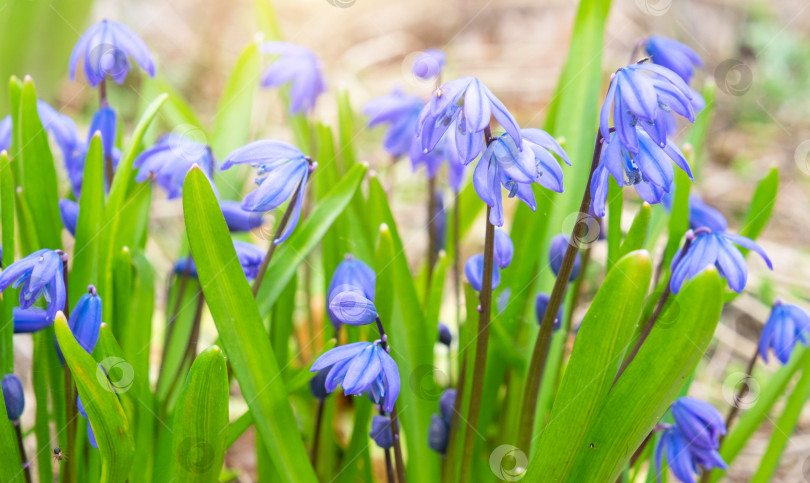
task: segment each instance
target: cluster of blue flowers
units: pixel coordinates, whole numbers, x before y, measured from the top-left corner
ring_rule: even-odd
[[[431,420],[428,432],[428,444],[431,449],[441,454],[446,453],[450,430],[453,419],[453,414],[456,401],[457,393],[456,389],[450,388],[444,391],[439,400],[439,413],[431,415]]]

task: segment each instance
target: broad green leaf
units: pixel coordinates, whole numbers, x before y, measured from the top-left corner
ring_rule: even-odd
[[[254,0],[254,4],[257,12],[259,25],[264,33],[268,36],[269,40],[281,40],[282,36],[275,11],[273,6],[271,0]]]
[[[50,430],[50,420],[47,404],[36,404],[34,433],[36,437],[37,448],[35,458],[37,463],[36,467],[40,482],[53,480],[51,454],[52,448]],[[33,335],[34,347],[32,361],[32,374],[49,374],[48,352],[54,352],[53,339],[47,331],[41,331]],[[33,377],[32,381],[35,399],[37,401],[47,401],[49,381],[47,377]],[[60,447],[64,444],[65,438],[61,438]],[[64,413],[64,402],[62,402],[62,413]],[[58,397],[54,395],[52,401]],[[61,396],[64,400],[64,391]]]
[[[341,212],[345,209],[361,182],[367,170],[367,165],[357,165],[344,176],[312,210],[309,215],[302,219],[290,237],[280,245],[268,266],[267,274],[256,298],[259,302],[260,314],[267,315],[286,285],[297,272],[299,266],[320,241]]]
[[[183,206],[189,242],[208,306],[242,392],[251,410],[259,433],[280,476],[286,480],[305,481],[317,481],[300,436],[276,358],[251,291],[238,260],[223,216],[212,188],[200,169],[192,169],[186,177],[183,193]],[[269,276],[265,279],[277,281],[275,277]]]
[[[94,135],[91,140],[86,157],[82,187],[82,196],[79,202],[80,209],[76,227],[72,269],[69,280],[69,294],[71,307],[75,305],[91,283],[95,283],[98,278],[99,251],[98,246],[104,207],[104,163],[100,135]]]
[[[578,453],[567,481],[615,481],[632,455],[663,415],[703,355],[712,337],[721,312],[724,285],[715,270],[709,269],[694,278],[665,309],[638,353],[612,388],[606,400],[597,411],[593,424],[578,448]],[[535,473],[530,465],[529,473]]]
[[[623,188],[620,188],[616,182],[612,178],[609,182],[608,202],[607,243],[608,248],[607,269],[610,270],[615,263],[622,257],[619,253],[622,239],[621,224],[623,205]]]
[[[101,456],[101,482],[125,482],[133,461],[134,445],[130,425],[116,394],[109,386],[103,372],[92,357],[78,343],[71,332],[63,315],[58,315],[54,324],[57,339],[67,364],[70,368],[85,410],[87,414],[95,436]]]
[[[201,482],[216,482],[223,464],[227,441],[225,435],[228,425],[229,382],[226,360],[222,350],[216,346],[212,346],[198,355],[191,367],[185,386],[175,408],[173,419],[173,451],[176,463],[176,474],[178,481]]]
[[[7,153],[3,152],[0,155],[0,227],[2,231],[2,247],[6,248],[2,251],[2,267],[7,267],[14,262],[15,250],[15,235],[14,214],[15,190],[12,170]],[[4,326],[0,330],[0,371],[4,374],[12,373],[14,364],[13,341],[13,323],[9,323],[13,320],[13,301],[18,299],[17,290],[10,287],[5,291],[0,316]]]
[[[533,476],[551,481],[563,481],[574,463],[572,457],[583,445],[583,440],[597,414],[597,410],[605,400],[633,335],[635,325],[639,318],[652,273],[652,263],[648,252],[640,250],[632,252],[620,259],[608,273],[589,309],[578,332],[569,363],[556,397],[551,415],[531,460],[537,463],[530,466],[529,480]]]
[[[651,214],[651,208],[649,204],[643,203],[640,208],[633,221],[630,228],[621,245],[618,256],[623,257],[633,251],[641,249],[644,245]]]

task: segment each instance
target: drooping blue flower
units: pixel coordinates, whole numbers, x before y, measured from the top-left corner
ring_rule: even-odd
[[[768,362],[768,350],[771,349],[776,357],[783,365],[788,363],[797,342],[807,345],[808,341],[807,337],[810,333],[810,315],[800,307],[777,300],[774,304],[770,315],[761,334],[758,347],[759,353],[764,361]]]
[[[315,372],[332,365],[326,380],[325,386],[328,392],[334,391],[338,385],[342,385],[345,395],[359,395],[368,393],[373,402],[381,405],[386,412],[390,413],[393,409],[400,390],[400,378],[397,365],[386,350],[382,349],[378,343],[364,342],[357,342],[336,347],[321,355],[312,365],[310,371]]]
[[[381,124],[387,124],[388,126],[383,143],[383,147],[391,156],[396,157],[407,155],[411,152],[412,145],[417,144],[417,151],[422,152],[415,140],[415,135],[418,117],[424,103],[419,97],[405,94],[401,89],[394,89],[391,93],[371,100],[363,108],[363,114],[369,117],[367,126],[371,128]]]
[[[239,262],[248,281],[255,279],[265,255],[265,252],[260,248],[248,242],[234,241],[234,248]],[[198,276],[196,265],[191,257],[184,257],[176,261],[174,267],[174,273],[178,275],[187,274],[191,277],[197,278]]]
[[[0,385],[2,389],[2,395],[5,403],[8,419],[14,421],[18,420],[22,414],[25,406],[25,400],[23,387],[21,382],[15,374],[6,374],[0,381]]]
[[[378,315],[373,302],[366,297],[361,289],[354,286],[344,285],[336,288],[336,290],[330,294],[329,301],[329,312],[339,323],[351,325],[366,325],[374,322]]]
[[[386,416],[376,415],[372,418],[371,429],[369,435],[381,449],[390,449],[393,445],[393,434],[391,426],[391,418]]]
[[[69,317],[68,324],[76,340],[88,353],[92,353],[99,339],[102,319],[102,301],[93,285],[88,286],[88,292],[81,297],[71,312]]]
[[[432,414],[430,424],[428,430],[428,446],[433,450],[441,454],[445,454],[447,447],[450,429],[449,426],[439,414]]]
[[[716,446],[712,448],[703,448],[691,443],[678,425],[673,425],[663,432],[655,451],[656,467],[658,477],[656,481],[661,482],[662,467],[664,454],[669,468],[677,479],[685,483],[696,483],[695,475],[701,471],[700,467],[706,470],[716,468],[727,469],[727,465],[722,459]]]
[[[690,443],[703,448],[717,447],[721,436],[726,434],[725,422],[721,414],[710,404],[704,401],[690,397],[681,397],[673,403],[671,409],[675,422]]]
[[[617,140],[630,152],[636,154],[640,149],[638,132],[643,131],[647,133],[654,143],[663,148],[667,143],[667,113],[674,112],[694,123],[695,112],[691,102],[694,93],[676,73],[662,66],[650,63],[636,63],[623,68],[614,74],[600,114],[600,132],[605,141],[612,144],[612,140],[609,134],[610,126],[609,122],[612,112]]]
[[[243,210],[255,212],[265,212],[276,208],[297,193],[296,199],[289,202],[296,203],[284,233],[272,243],[278,244],[287,239],[297,225],[299,220],[307,181],[311,172],[317,166],[301,150],[289,144],[275,140],[259,140],[235,150],[224,161],[220,169],[225,170],[237,164],[249,164],[258,170],[258,176],[255,181],[259,187],[246,196],[242,204]]]
[[[442,50],[436,49],[428,49],[423,52],[414,60],[412,68],[413,74],[422,79],[430,79],[439,76],[446,62],[446,55]]]
[[[754,251],[760,255],[766,263],[769,269],[773,269],[772,264],[764,250],[756,243],[748,238],[723,232],[712,232],[707,228],[702,228],[686,236],[695,236],[690,247],[681,258],[682,248],[675,254],[671,266],[671,291],[677,295],[684,283],[710,266],[716,266],[720,275],[726,279],[730,288],[736,292],[741,293],[747,282],[748,267],[744,257],[735,244]]]
[[[500,228],[496,228],[494,231],[494,260],[496,265],[501,269],[505,269],[510,265],[513,258],[514,250],[514,246],[512,241],[508,234]]]
[[[549,293],[538,293],[535,303],[535,312],[537,323],[541,324],[548,306],[550,299]],[[560,306],[553,323],[552,330],[555,331],[560,328],[563,316],[562,306]]]
[[[85,409],[79,396],[77,396],[77,404],[78,410],[81,416],[87,420],[87,434],[89,442],[94,448],[98,449],[97,442],[88,416]]]
[[[564,234],[558,234],[551,240],[549,251],[549,264],[555,276],[559,274],[561,268],[565,253],[569,244],[569,237]],[[569,282],[574,281],[578,276],[581,269],[581,254],[577,252],[569,279]]]
[[[84,69],[88,82],[94,87],[103,81],[109,75],[117,84],[122,84],[131,68],[129,57],[133,58],[138,65],[154,78],[155,73],[155,62],[145,43],[131,29],[119,22],[105,19],[92,26],[80,37],[73,50],[69,62],[69,72],[71,80],[75,80],[75,74],[79,59],[84,58]]]
[[[660,36],[649,36],[645,43],[644,47],[652,62],[668,69],[674,72],[679,76],[688,84],[693,76],[695,67],[702,67],[703,63],[697,53],[690,47],[685,44],[675,40]]]
[[[263,225],[263,214],[244,210],[239,202],[230,200],[221,200],[220,206],[227,225],[231,232],[241,232],[250,231]]]
[[[505,107],[484,84],[474,77],[464,77],[449,82],[439,87],[420,113],[417,123],[417,135],[420,139],[422,150],[426,153],[434,149],[450,126],[454,126],[455,144],[458,157],[464,164],[468,164],[481,153],[483,145],[483,132],[490,124],[491,116],[495,118],[512,138],[517,147],[521,148],[522,144],[519,126]]]
[[[328,393],[325,387],[325,382],[331,367],[327,367],[317,372],[312,378],[309,383],[310,391],[314,398],[321,400],[327,397]]]
[[[484,268],[484,262],[485,258],[483,254],[477,254],[469,257],[465,264],[465,274],[468,281],[474,290],[480,292],[483,286]],[[500,284],[500,271],[497,266],[493,266],[492,281],[492,288],[493,290]]]
[[[261,82],[262,87],[278,87],[286,83],[291,82],[289,113],[294,114],[312,110],[316,103],[318,96],[326,91],[326,83],[320,60],[311,50],[302,46],[284,42],[266,42],[259,48],[263,54],[271,54],[280,56],[264,72]]]
[[[552,152],[569,164],[567,155],[557,141],[545,132],[538,129],[523,129],[519,131],[523,139],[522,151],[511,137],[505,134],[493,140],[482,155],[473,173],[473,182],[476,193],[491,208],[489,221],[496,226],[503,226],[504,222],[502,195],[502,187],[508,191],[510,199],[516,196],[534,211],[537,207],[531,184],[535,182],[548,189],[557,192],[563,192],[563,174],[559,163]]]
[[[337,332],[342,324],[338,316],[338,314],[334,313],[331,308],[333,298],[343,291],[353,289],[359,291],[362,297],[373,303],[375,296],[376,273],[366,264],[360,260],[356,259],[350,254],[346,254],[345,259],[339,263],[334,272],[330,281],[327,294],[327,311],[330,319]]]
[[[12,115],[8,115],[1,120],[0,121],[0,151],[9,151],[11,146],[12,140],[12,126],[13,124],[11,116]]]
[[[42,295],[45,299],[47,304],[47,318],[52,321],[59,310],[63,310],[66,298],[66,291],[64,283],[62,256],[60,252],[48,249],[41,249],[12,264],[0,273],[0,292],[4,291],[13,284],[13,288],[22,287],[19,294],[20,308],[29,309]]]
[[[59,206],[61,220],[65,228],[74,238],[78,219],[79,209],[79,204],[73,200],[65,199],[60,199],[58,204]]]
[[[37,307],[31,307],[27,309],[23,309],[19,307],[13,307],[13,322],[15,334],[24,333],[33,333],[53,325],[53,319],[48,317],[47,313],[44,309]]]
[[[153,146],[143,151],[133,162],[133,168],[138,169],[136,181],[141,182],[152,179],[167,192],[168,199],[176,198],[181,196],[184,181],[187,173],[195,164],[199,166],[209,180],[213,179],[214,158],[210,148],[206,145],[192,140],[180,134],[171,133],[164,136]]]
[[[696,230],[704,226],[714,232],[723,232],[727,230],[728,226],[727,222],[720,212],[707,204],[696,194],[690,194],[689,201],[689,218],[690,228]]]
[[[444,390],[440,397],[439,404],[440,414],[443,420],[449,425],[451,425],[453,419],[453,415],[457,394],[456,389],[450,388]]]
[[[463,180],[464,171],[466,166],[460,161],[455,143],[455,129],[448,129],[445,134],[431,151],[425,153],[421,147],[421,143],[419,139],[413,138],[409,154],[411,161],[413,171],[415,172],[423,165],[425,168],[428,179],[433,179],[438,173],[442,165],[447,164],[448,168],[448,181],[452,188],[456,191],[460,190],[460,185]]]
[[[438,322],[438,342],[450,348],[452,341],[452,334],[448,326],[441,322]]]
[[[650,205],[662,202],[666,194],[673,189],[674,172],[672,166],[672,161],[692,179],[692,174],[687,161],[675,144],[670,142],[661,147],[643,130],[636,128],[637,152],[633,153],[623,144],[615,139],[619,136],[615,132],[610,134],[610,141],[602,144],[599,163],[593,174],[591,185],[591,208],[597,217],[605,217],[609,177],[613,177],[620,188],[627,184],[633,185],[640,197]]]

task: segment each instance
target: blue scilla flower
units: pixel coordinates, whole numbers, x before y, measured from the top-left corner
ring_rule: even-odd
[[[386,416],[376,415],[372,418],[371,429],[369,435],[381,449],[390,449],[393,445],[394,440],[391,425],[391,418]]]
[[[473,174],[473,182],[476,192],[481,199],[492,208],[490,212],[490,222],[496,226],[503,226],[504,222],[501,186],[508,191],[510,198],[516,196],[534,211],[537,206],[531,184],[535,182],[552,191],[563,192],[563,173],[554,153],[570,165],[567,155],[557,141],[547,133],[539,129],[523,129],[518,132],[523,140],[523,149],[515,142],[511,135],[505,134],[492,141],[482,155]]]
[[[88,134],[88,139],[87,143],[89,144],[92,136],[100,132],[103,155],[105,159],[113,159],[113,154],[117,137],[117,114],[115,110],[107,105],[97,110],[92,118]],[[114,166],[117,167],[117,161]]]
[[[265,252],[260,248],[248,242],[234,241],[234,248],[239,262],[248,281],[255,279],[265,255]],[[174,273],[178,275],[185,274],[194,278],[198,277],[196,265],[191,257],[185,257],[176,261],[174,267]]]
[[[455,143],[455,130],[449,129],[432,150],[426,153],[422,150],[420,141],[414,137],[409,154],[411,161],[413,171],[416,172],[421,166],[425,167],[428,179],[433,179],[438,173],[443,164],[448,164],[448,176],[451,186],[456,192],[460,189],[459,185],[463,179],[465,165],[460,161]]]
[[[79,204],[73,200],[67,199],[60,199],[58,204],[62,223],[65,228],[74,238],[78,219],[79,209]]]
[[[87,292],[78,301],[70,314],[68,324],[73,334],[77,341],[88,353],[92,353],[99,339],[102,320],[102,301],[93,285],[90,285]]]
[[[506,232],[499,228],[494,230],[494,256],[495,264],[501,269],[505,269],[510,265],[513,258],[514,250],[514,246],[512,240]]]
[[[674,72],[679,76],[688,84],[693,76],[695,67],[702,67],[703,63],[701,59],[693,49],[685,44],[675,40],[660,36],[650,36],[643,45],[652,62],[668,69]]]
[[[338,385],[342,385],[345,395],[359,395],[368,393],[373,402],[381,405],[385,411],[390,413],[393,409],[400,390],[400,378],[397,365],[385,349],[381,348],[378,342],[357,342],[336,347],[321,355],[312,365],[310,371],[315,372],[327,367],[332,366],[326,379],[325,386],[328,392],[334,391]]]
[[[78,130],[74,121],[69,117],[60,113],[51,106],[38,98],[37,103],[38,115],[44,129],[51,133],[62,154],[64,160],[72,156],[77,143],[78,135]],[[12,116],[8,115],[0,121],[0,151],[5,150],[10,150],[12,142]]]
[[[439,404],[440,414],[442,418],[449,426],[452,422],[455,403],[456,401],[457,393],[456,389],[449,388],[444,390],[439,400]]]
[[[261,213],[247,211],[243,209],[240,202],[229,200],[221,200],[220,207],[230,232],[242,232],[249,231],[262,226],[264,221]]]
[[[255,181],[259,187],[246,196],[242,204],[243,209],[253,212],[261,212],[273,210],[297,193],[296,200],[289,200],[295,205],[289,221],[282,235],[272,243],[278,244],[287,239],[298,223],[305,194],[305,187],[311,171],[317,166],[295,146],[276,140],[259,140],[235,150],[224,161],[220,169],[225,170],[237,164],[249,164],[258,170],[259,177]]]
[[[701,447],[691,442],[683,432],[680,426],[676,424],[664,430],[655,451],[655,455],[657,475],[657,482],[661,482],[662,469],[664,454],[666,454],[667,463],[669,468],[677,479],[685,483],[693,483],[697,481],[694,475],[701,471],[700,467],[707,470],[715,468],[727,469],[727,465],[722,459],[716,446],[708,448]]]
[[[325,382],[331,367],[326,368],[322,369],[315,374],[310,381],[309,385],[311,394],[317,399],[321,400],[326,398],[328,394],[325,387]]]
[[[696,194],[690,194],[689,201],[689,219],[690,227],[695,230],[705,227],[714,232],[725,232],[728,227],[727,221],[721,213],[706,203]]]
[[[743,236],[720,232],[713,232],[707,228],[702,228],[686,235],[693,237],[690,247],[681,258],[682,248],[675,254],[671,266],[672,275],[671,280],[671,291],[677,294],[684,283],[710,266],[716,266],[720,274],[727,280],[729,287],[737,293],[741,293],[747,282],[748,267],[744,257],[735,244],[754,251],[763,258],[769,269],[773,269],[772,264],[764,250],[752,240]]]
[[[412,67],[412,72],[418,77],[422,79],[430,79],[439,76],[446,62],[446,55],[442,50],[436,49],[427,49],[418,56],[414,61]]]
[[[783,365],[787,363],[797,342],[807,345],[807,337],[810,333],[810,315],[800,307],[777,300],[774,304],[772,310],[761,335],[758,348],[760,354],[764,361],[768,362],[768,350],[771,349],[776,357]]]
[[[80,38],[73,49],[69,62],[69,72],[71,80],[75,80],[75,74],[79,59],[84,58],[84,69],[87,80],[94,87],[106,79],[109,74],[117,84],[122,84],[131,68],[130,57],[153,78],[155,74],[155,62],[149,50],[143,40],[129,28],[120,22],[104,19],[89,28]]]
[[[363,108],[363,112],[368,118],[368,127],[371,128],[381,124],[387,124],[388,126],[383,143],[383,147],[391,156],[396,157],[407,155],[411,152],[411,148],[415,141],[415,136],[417,120],[424,103],[419,97],[405,94],[401,89],[394,89],[391,93],[371,100]]]
[[[340,293],[347,290],[358,290],[362,297],[373,303],[375,296],[376,273],[366,264],[360,260],[354,258],[351,254],[347,254],[344,260],[339,263],[334,272],[330,281],[327,293],[327,312],[336,330],[338,330],[342,324],[338,314],[334,313],[331,308],[332,303],[332,299]]]
[[[643,129],[634,128],[636,131],[637,151],[632,153],[623,143],[617,142],[618,132],[610,133],[609,141],[602,144],[599,163],[593,174],[591,185],[591,208],[597,217],[605,217],[605,205],[607,197],[609,177],[613,177],[619,187],[632,184],[640,197],[649,204],[655,204],[663,201],[666,194],[672,191],[674,172],[672,166],[673,162],[692,178],[690,167],[680,150],[671,142],[660,147]]]
[[[710,404],[704,401],[690,397],[681,397],[672,404],[671,411],[676,424],[690,443],[703,448],[717,448],[719,444],[719,438],[727,433],[723,416]]]
[[[95,135],[99,135],[101,139],[103,155],[105,159],[104,168],[106,173],[108,159],[112,165],[113,173],[117,169],[122,153],[115,145],[115,140],[117,136],[117,122],[114,111],[109,108],[102,108],[95,113],[88,134],[86,142],[77,142],[72,154],[69,158],[65,158],[65,165],[74,195],[78,198],[80,196],[89,144]],[[107,185],[107,179],[105,175],[105,189],[109,190],[110,186]]]
[[[469,283],[476,291],[480,292],[483,286],[484,268],[484,260],[485,258],[483,254],[477,254],[469,257],[465,264],[465,274]],[[500,284],[500,271],[498,267],[494,265],[492,276],[492,288],[493,290]]]
[[[550,300],[549,294],[545,293],[539,293],[536,298],[535,305],[535,312],[536,318],[538,325],[542,322]],[[552,330],[555,331],[560,328],[563,315],[562,306],[560,306],[553,323]]]
[[[420,113],[417,123],[417,133],[424,153],[433,150],[447,130],[453,125],[455,144],[459,159],[466,165],[474,159],[482,152],[484,130],[490,125],[490,120],[493,115],[511,137],[519,149],[522,143],[519,126],[506,108],[488,88],[475,77],[463,77],[444,84],[438,88]]]
[[[260,49],[262,53],[280,56],[265,71],[260,83],[264,87],[278,87],[291,81],[289,113],[294,114],[312,110],[316,103],[318,96],[326,90],[326,81],[322,71],[321,63],[317,56],[309,49],[302,46],[284,42],[268,42],[261,45]]]
[[[450,428],[447,422],[438,414],[432,414],[430,423],[428,429],[428,446],[433,450],[440,454],[445,454],[447,449]]]
[[[66,292],[63,275],[63,264],[61,252],[48,249],[41,249],[12,264],[0,273],[0,292],[5,290],[13,284],[14,288],[21,287],[19,298],[20,308],[29,309],[40,297],[44,297],[47,304],[47,318],[52,321],[58,311],[64,308],[66,297]]]
[[[153,146],[143,151],[133,162],[133,168],[138,169],[136,181],[141,183],[151,178],[166,191],[169,199],[180,197],[186,174],[195,164],[200,167],[210,181],[213,177],[214,163],[214,157],[209,147],[179,134],[171,133],[164,136]]]
[[[6,408],[8,419],[14,421],[19,419],[23,412],[25,404],[24,390],[20,379],[14,374],[5,374],[0,382],[0,386],[2,389],[2,394]]]
[[[24,333],[33,333],[53,325],[53,319],[48,317],[46,310],[38,307],[31,307],[27,309],[23,309],[19,307],[13,307],[13,325],[15,334]]]
[[[564,234],[558,234],[551,241],[549,249],[549,264],[555,276],[559,274],[565,253],[569,244],[569,237]],[[580,272],[582,263],[580,254],[578,251],[569,278],[569,282],[575,280],[578,276]]]
[[[452,334],[448,326],[441,322],[438,322],[438,342],[450,348],[452,341]]]
[[[612,111],[617,140],[629,151],[636,154],[640,150],[638,133],[642,130],[648,134],[653,142],[663,148],[667,143],[667,113],[674,112],[694,123],[695,113],[691,101],[693,92],[676,73],[662,66],[650,63],[636,63],[623,68],[614,74],[600,114],[600,132],[606,142],[611,143],[609,119]]]
[[[329,312],[337,322],[350,325],[366,325],[375,321],[378,315],[374,303],[365,296],[362,290],[354,286],[346,285],[342,285],[337,288],[330,294],[329,301]]]
[[[89,443],[95,448],[98,449],[98,445],[88,416],[85,409],[79,396],[77,396],[77,404],[78,410],[80,414],[83,418],[87,420],[87,434]]]

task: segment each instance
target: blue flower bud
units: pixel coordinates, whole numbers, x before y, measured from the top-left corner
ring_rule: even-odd
[[[74,201],[67,199],[59,199],[59,207],[61,219],[64,227],[74,238],[78,219],[79,209],[79,204]]]
[[[370,436],[380,448],[389,449],[393,446],[393,435],[391,425],[391,420],[388,416],[376,415],[372,419]]]
[[[443,323],[439,321],[438,328],[438,339],[440,343],[450,348],[452,341],[452,335],[449,328]]]
[[[469,283],[476,291],[480,292],[483,285],[484,267],[484,255],[480,254],[477,254],[470,257],[465,264],[465,274]],[[493,269],[492,280],[492,288],[493,290],[500,284],[500,271],[498,267],[494,265]]]
[[[250,231],[263,225],[263,214],[258,212],[252,212],[244,210],[239,202],[230,200],[224,200],[219,202],[221,209],[228,227],[231,232],[239,232]]]
[[[548,306],[551,297],[545,293],[539,293],[536,298],[535,311],[538,325],[541,323]],[[553,331],[560,329],[563,313],[562,306],[560,306],[552,327]]]
[[[412,70],[415,76],[425,80],[430,79],[439,75],[446,62],[446,55],[442,50],[436,49],[427,49],[418,56],[413,63]]]
[[[563,234],[559,234],[554,237],[551,242],[549,252],[549,261],[551,268],[555,275],[558,275],[561,268],[564,256],[568,246],[568,242],[569,238]],[[576,256],[572,270],[569,278],[569,282],[574,281],[577,277],[581,269],[581,256],[579,251]]]
[[[441,454],[445,454],[447,447],[450,427],[439,414],[432,414],[428,432],[428,446],[433,450]]]
[[[48,318],[47,312],[43,309],[38,307],[32,307],[28,309],[23,309],[19,307],[14,307],[13,312],[14,334],[25,333],[32,333],[53,325],[53,320]]]
[[[117,115],[114,109],[107,107],[101,107],[94,115],[91,122],[88,135],[93,136],[96,132],[100,133],[103,155],[105,159],[113,159],[113,153],[117,137]]]
[[[511,263],[514,251],[514,247],[511,239],[507,233],[498,227],[494,232],[494,256],[496,265],[501,269],[507,268]]]
[[[12,374],[6,374],[0,383],[5,404],[8,418],[13,421],[19,419],[23,412],[25,403],[24,393],[22,383],[16,375]]]
[[[92,353],[99,338],[102,319],[102,303],[101,299],[98,295],[94,286],[90,285],[87,293],[80,298],[70,315],[68,324],[73,334],[77,341],[88,353]]]
[[[448,388],[442,394],[439,401],[440,414],[448,427],[451,425],[453,418],[453,412],[457,394],[456,389]]]
[[[328,392],[325,386],[325,382],[330,370],[331,370],[331,365],[319,371],[311,378],[309,383],[310,391],[314,398],[321,400],[326,398]]]

